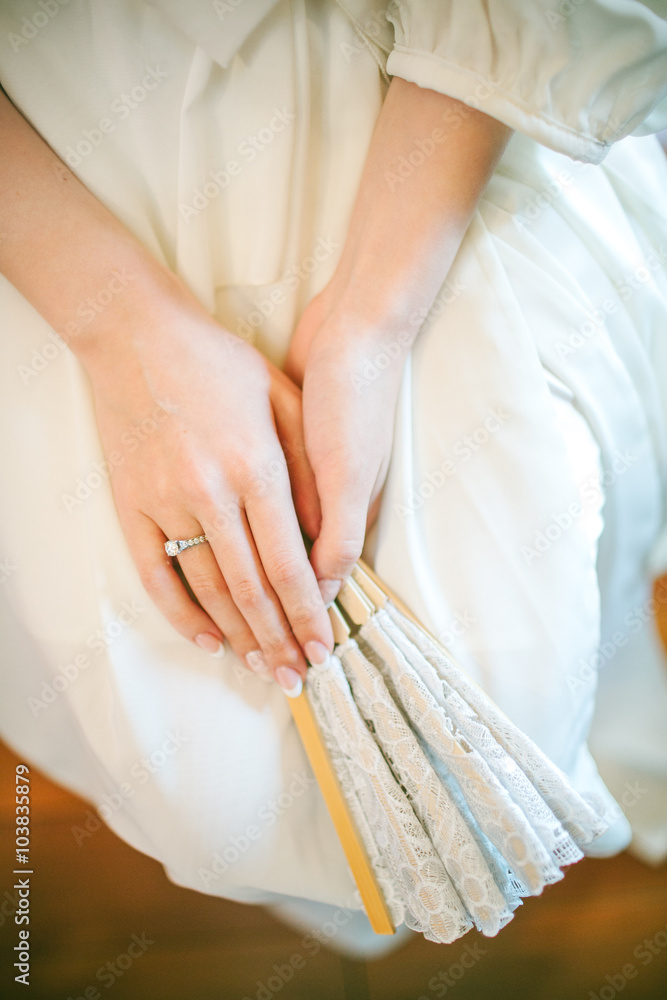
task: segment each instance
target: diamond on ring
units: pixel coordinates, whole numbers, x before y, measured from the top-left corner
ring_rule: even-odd
[[[169,540],[163,545],[168,556],[172,557],[176,556],[185,549],[208,541],[207,535],[204,534],[183,540]]]

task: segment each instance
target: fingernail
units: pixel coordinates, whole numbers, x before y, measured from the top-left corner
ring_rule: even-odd
[[[342,583],[340,580],[319,580],[318,584],[323,601],[326,606],[332,603],[336,597],[341,587]]]
[[[276,680],[283,689],[286,695],[292,698],[296,698],[301,694],[303,685],[300,674],[295,670],[289,667],[278,667],[275,673]]]
[[[252,671],[259,675],[268,674],[269,669],[260,650],[253,650],[246,654],[245,659],[248,666]]]
[[[200,633],[195,638],[195,643],[202,649],[216,658],[221,658],[224,653],[224,645],[216,636],[210,633]]]
[[[318,666],[323,666],[328,664],[330,658],[330,654],[324,644],[316,640],[312,640],[305,643],[304,650],[306,657],[311,664]]]

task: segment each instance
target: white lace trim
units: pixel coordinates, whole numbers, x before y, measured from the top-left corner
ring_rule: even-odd
[[[357,637],[338,647],[329,667],[310,667],[306,688],[342,788],[395,924],[403,922],[432,941],[450,943],[475,925],[486,935],[495,935],[511,918],[521,896],[540,893],[544,885],[562,878],[560,867],[583,857],[579,848],[607,829],[598,803],[584,801],[561,772],[425,634],[388,602],[360,631]]]

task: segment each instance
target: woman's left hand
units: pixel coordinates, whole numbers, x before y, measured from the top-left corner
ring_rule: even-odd
[[[367,526],[378,512],[380,494],[389,465],[396,408],[403,370],[411,345],[447,275],[482,192],[512,132],[504,124],[452,98],[393,77],[370,144],[340,261],[329,284],[308,306],[294,334],[286,366],[287,373],[303,388],[303,415],[306,452],[315,476],[321,509],[321,525],[310,559],[326,604],[333,599],[361,553]],[[405,161],[416,166],[405,171]]]
[[[389,466],[396,408],[404,364],[409,351],[408,338],[389,334],[386,329],[363,329],[364,323],[336,306],[333,288],[329,287],[310,302],[294,334],[286,364],[286,373],[303,388],[303,421],[306,452],[315,477],[321,510],[321,525],[311,553],[311,560],[325,603],[334,599],[342,582],[350,573],[362,550],[366,532],[377,515],[381,492]]]

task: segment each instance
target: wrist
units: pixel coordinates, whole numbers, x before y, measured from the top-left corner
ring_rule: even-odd
[[[482,193],[511,134],[509,129],[499,122],[444,95],[394,78],[383,106],[368,153],[343,252],[335,275],[326,292],[333,310],[363,336],[391,342],[401,337],[414,339],[443,286]],[[404,164],[435,129],[441,137],[427,156],[423,155],[410,170],[397,174],[397,165]]]
[[[355,339],[362,339],[381,348],[398,343],[409,349],[438,297],[460,244],[460,237],[436,255],[425,254],[419,259],[413,259],[408,266],[387,256],[376,260],[367,268],[356,266],[346,273],[337,272],[321,294],[324,303],[320,306],[323,315],[336,322],[337,327]]]
[[[98,273],[94,286],[68,305],[65,318],[57,331],[93,378],[117,357],[126,361],[160,335],[160,330],[194,315],[211,319],[180,279],[147,255],[137,254]]]

